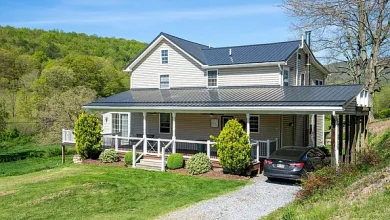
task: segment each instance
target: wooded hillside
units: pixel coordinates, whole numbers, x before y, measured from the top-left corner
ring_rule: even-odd
[[[61,128],[72,127],[74,122],[81,111],[82,105],[97,98],[109,96],[129,89],[129,76],[122,71],[125,65],[143,49],[147,44],[132,40],[99,37],[76,33],[66,33],[57,30],[49,31],[34,29],[6,27],[0,26],[0,117],[0,133],[1,129],[1,118],[6,118],[8,129],[16,128],[25,134],[34,135],[39,135],[39,139],[44,142],[55,142],[60,136]]]

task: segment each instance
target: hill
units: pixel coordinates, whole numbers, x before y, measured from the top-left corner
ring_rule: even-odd
[[[58,30],[47,31],[36,29],[5,27],[0,26],[0,115],[6,115],[8,123],[6,129],[11,129],[15,128],[28,135],[35,135],[40,134],[38,140],[60,140],[58,135],[61,128],[66,127],[72,127],[78,115],[82,110],[80,106],[96,98],[109,96],[129,89],[129,76],[122,71],[123,67],[141,51],[148,44],[132,40],[92,36],[80,33],[68,33]],[[0,132],[4,129],[0,119]]]

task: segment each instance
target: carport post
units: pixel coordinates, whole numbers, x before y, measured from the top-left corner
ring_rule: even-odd
[[[143,153],[146,154],[147,154],[147,143],[146,128],[146,114],[148,113],[144,112],[143,113]]]
[[[247,119],[246,128],[246,132],[247,132],[249,139],[249,143],[250,141],[250,113],[246,113],[246,121]]]
[[[339,163],[339,144],[338,140],[339,138],[338,132],[339,134],[339,121],[337,120],[337,116],[333,110],[332,115],[333,119],[334,117],[335,125],[335,136],[334,145],[334,150],[333,154],[335,159],[335,163],[336,169],[338,169]]]

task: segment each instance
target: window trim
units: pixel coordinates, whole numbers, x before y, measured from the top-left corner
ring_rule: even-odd
[[[159,113],[159,127],[158,131],[159,129],[159,134],[167,134],[171,134],[172,126],[172,114],[170,113]],[[169,131],[168,133],[166,132],[161,132],[161,114],[169,114],[169,121],[170,125],[169,127]]]
[[[207,70],[207,88],[218,88],[219,80],[219,70],[217,69],[213,69],[211,70]],[[209,86],[209,71],[215,71],[217,72],[216,81],[216,86]]]
[[[303,73],[301,74],[300,83],[301,85],[299,86],[305,86],[306,82],[305,84],[306,80],[305,77],[305,73]]]
[[[113,122],[114,116],[112,115],[117,114],[118,116],[119,133],[120,131],[121,133],[122,124],[121,115],[127,115],[128,119],[127,131],[128,129],[127,136],[130,137],[131,135],[131,113],[117,112],[110,112],[111,118],[111,133],[114,134],[114,120]]]
[[[288,86],[290,86],[290,68],[288,67],[283,67],[282,71],[281,72],[281,86],[285,86],[284,83],[284,71],[287,70],[288,74],[287,72],[288,79],[287,77],[288,83],[287,87]]]
[[[257,132],[253,131],[250,130],[250,134],[255,133],[256,134],[260,133],[260,115],[250,115],[250,119],[252,117],[257,117],[258,119],[258,123]],[[250,124],[250,120],[249,123]],[[250,127],[252,126],[248,126]]]
[[[321,86],[324,85],[324,80],[318,79],[315,80],[315,85]],[[320,83],[321,81],[321,85]]]
[[[159,82],[158,80],[159,88],[160,89],[170,89],[170,83],[171,85],[170,78],[170,74],[162,73],[160,73],[158,78]],[[168,87],[166,88],[161,88],[161,76],[165,76],[166,74],[168,77]]]
[[[160,64],[163,65],[169,64],[169,52],[168,48],[161,48],[160,51]],[[167,57],[166,55],[167,59],[167,63],[163,63],[163,61],[162,57],[163,59],[162,52],[164,50],[168,51],[167,52]]]

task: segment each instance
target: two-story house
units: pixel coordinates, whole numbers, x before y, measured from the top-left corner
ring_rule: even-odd
[[[324,114],[334,114],[352,115],[359,111],[357,105],[368,106],[367,95],[361,85],[347,85],[325,86],[325,81],[328,71],[314,56],[303,36],[301,40],[264,44],[221,47],[211,47],[179,38],[162,32],[124,69],[131,75],[131,90],[87,104],[83,108],[103,113],[103,133],[118,135],[121,140],[116,142],[117,149],[125,149],[125,145],[132,145],[138,142],[137,146],[145,154],[160,154],[163,148],[172,152],[180,152],[188,156],[200,151],[206,151],[211,158],[216,158],[215,149],[210,149],[210,135],[217,136],[229,119],[236,118],[241,123],[254,143],[263,144],[269,148],[262,148],[255,154],[265,157],[277,148],[285,146],[317,146],[324,145]],[[202,143],[207,144],[207,151],[203,147]]]

